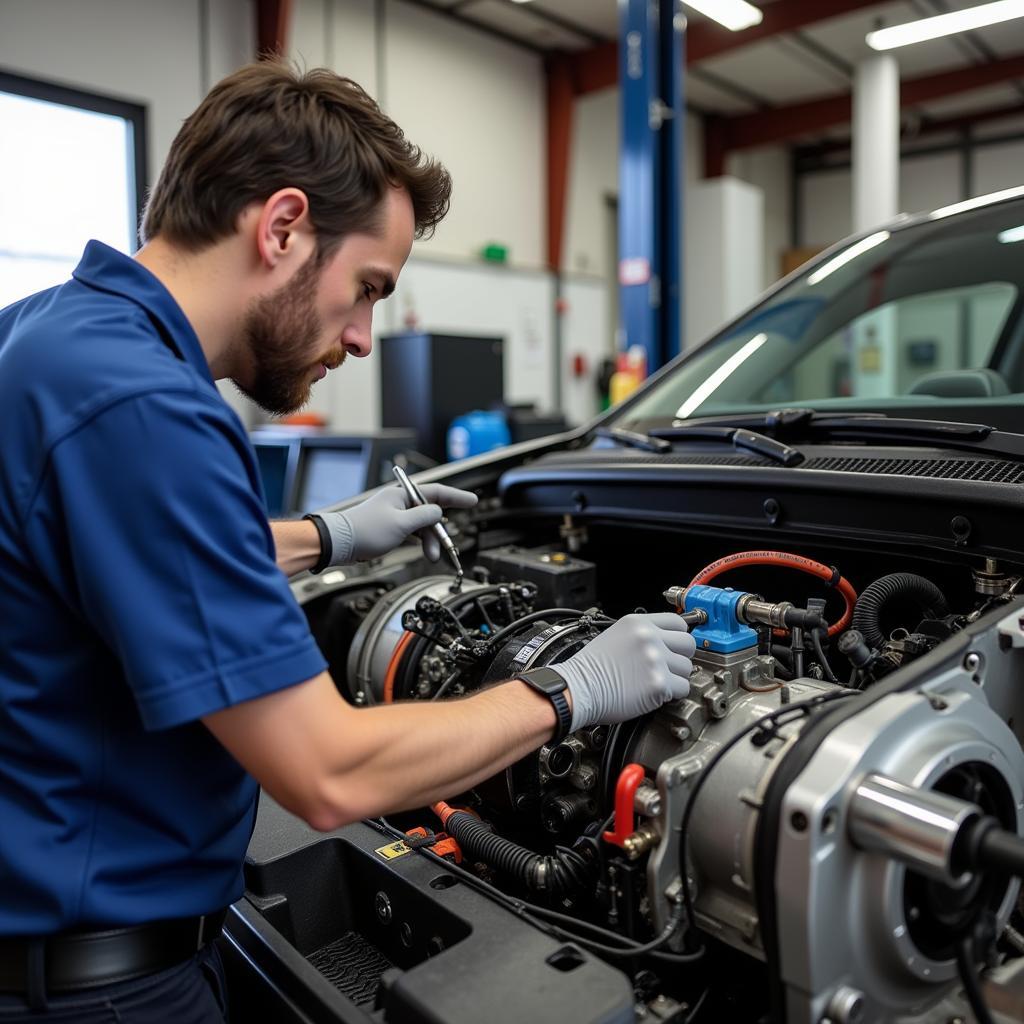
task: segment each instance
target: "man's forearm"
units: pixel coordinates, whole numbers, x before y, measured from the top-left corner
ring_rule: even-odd
[[[301,571],[311,569],[318,562],[321,552],[320,538],[317,529],[311,521],[305,519],[294,521],[272,521],[270,525],[275,544],[277,566],[289,577]]]
[[[522,683],[513,680],[464,699],[442,702],[415,702],[357,710],[353,723],[359,739],[340,761],[333,775],[330,802],[349,820],[415,807],[461,794],[541,746],[552,737],[557,721],[551,702]]]
[[[307,682],[216,712],[203,719],[212,732],[277,801],[319,829],[330,830],[360,818],[419,806],[460,794],[544,744],[553,734],[557,722],[550,701],[518,680],[499,685],[467,698],[444,702],[414,702],[358,709],[344,702],[327,672]]]

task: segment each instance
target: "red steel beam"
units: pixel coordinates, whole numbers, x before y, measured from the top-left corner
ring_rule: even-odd
[[[687,63],[693,64],[773,36],[782,33],[795,31],[819,21],[879,5],[880,0],[787,0],[777,0],[763,8],[763,19],[760,24],[735,33],[711,21],[691,25],[686,32]],[[573,72],[578,95],[615,86],[618,80],[618,44],[613,42],[600,45],[572,56]]]
[[[846,94],[743,115],[720,119],[721,145],[727,151],[756,147],[784,141],[798,136],[821,131],[852,120],[852,95]],[[900,91],[900,105],[906,107],[1018,78],[1024,77],[1024,56],[1017,56],[981,65],[934,74],[901,82]]]
[[[963,131],[977,124],[1014,117],[1020,117],[1024,112],[1024,100],[1020,103],[991,108],[941,120],[929,120],[913,126],[903,126],[901,130],[902,141],[909,142],[931,135]],[[822,155],[849,151],[852,145],[852,139],[831,139],[809,145],[800,151],[803,153]],[[912,154],[913,150],[906,151]]]
[[[710,20],[691,26],[687,32],[687,59],[689,63],[695,63],[776,35],[797,30],[823,20],[844,15],[869,7],[880,6],[880,0],[787,0],[777,0],[762,8],[762,20],[759,24],[738,32],[733,32]]]
[[[291,22],[292,0],[256,0],[257,38],[257,59],[271,59],[282,56],[286,52],[288,31]]]
[[[560,270],[563,242],[574,89],[571,66],[564,54],[551,57],[546,63],[547,139],[547,253],[549,269],[556,273]]]

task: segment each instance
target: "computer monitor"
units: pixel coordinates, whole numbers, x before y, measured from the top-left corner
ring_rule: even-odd
[[[301,437],[265,437],[257,434],[252,436],[253,445],[257,459],[269,516],[274,519],[291,514],[294,503],[294,488],[298,466]]]
[[[295,517],[340,503],[380,484],[392,481],[391,469],[395,459],[401,453],[412,452],[415,446],[415,433],[409,430],[388,429],[362,434],[330,435],[308,429],[269,426],[255,429],[250,436],[256,454],[270,518]]]
[[[303,451],[296,504],[296,512],[303,514],[327,507],[355,496],[368,489],[367,444],[359,442],[350,445],[338,444],[307,446]]]

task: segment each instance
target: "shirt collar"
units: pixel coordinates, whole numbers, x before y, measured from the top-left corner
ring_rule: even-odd
[[[73,277],[87,286],[128,298],[146,310],[156,322],[162,338],[181,358],[213,383],[212,375],[206,358],[194,329],[179,305],[158,278],[139,262],[99,241],[91,240],[87,244],[80,262],[73,272]]]

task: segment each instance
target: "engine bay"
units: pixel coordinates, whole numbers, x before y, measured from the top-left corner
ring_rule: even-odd
[[[689,696],[635,721],[580,730],[531,754],[468,793],[368,824],[401,855],[413,850],[460,886],[473,888],[518,927],[525,922],[557,945],[559,982],[580,993],[585,967],[602,962],[621,984],[616,1010],[553,1009],[539,1020],[948,1021],[964,1007],[958,961],[964,941],[982,941],[1007,971],[1024,950],[1015,874],[982,862],[980,826],[1016,837],[1024,830],[1024,763],[1019,734],[1022,563],[964,548],[952,554],[814,535],[769,547],[762,536],[567,514],[521,515],[493,496],[451,523],[468,572],[463,580],[430,564],[411,546],[353,572],[332,571],[293,584],[342,696],[356,706],[456,699],[535,667],[558,666],[624,614],[671,610],[685,617],[697,644]],[[360,1004],[367,1020],[505,1018],[490,999],[470,1012],[404,1016],[389,974],[409,958],[400,941]],[[438,933],[422,958],[437,962],[480,939]],[[418,914],[432,917],[449,887],[431,881]],[[374,925],[378,952],[388,933],[378,905]],[[521,979],[525,989],[545,983],[532,966]]]

